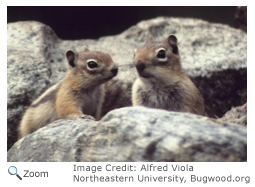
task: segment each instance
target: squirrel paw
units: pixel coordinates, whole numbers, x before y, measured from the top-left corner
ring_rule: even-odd
[[[79,117],[83,119],[95,120],[95,118],[90,115],[89,115],[84,114]]]

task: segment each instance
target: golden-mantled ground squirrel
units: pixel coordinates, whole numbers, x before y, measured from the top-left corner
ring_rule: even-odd
[[[64,78],[58,83],[51,87],[37,99],[33,102],[24,115],[19,128],[19,136],[21,138],[34,131],[58,119],[65,118],[88,117],[89,114],[98,120],[101,114],[101,106],[105,96],[103,84],[117,75],[118,69],[114,63],[110,55],[97,51],[90,51],[85,47],[83,52],[79,53],[69,50],[66,52],[66,56],[68,63],[68,70]]]
[[[138,77],[134,83],[132,89],[132,102],[134,106],[144,106],[152,108],[167,109],[165,110],[174,111],[187,112],[204,115],[204,103],[203,98],[194,84],[182,70],[180,58],[177,43],[177,39],[174,35],[170,35],[162,42],[154,42],[152,36],[150,36],[147,43],[135,51],[134,63],[138,73]]]

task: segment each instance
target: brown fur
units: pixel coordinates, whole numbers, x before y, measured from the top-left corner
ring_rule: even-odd
[[[51,87],[36,100],[33,102],[24,115],[19,128],[19,137],[21,138],[34,131],[58,119],[67,118],[88,117],[88,115],[92,116],[98,120],[101,118],[101,106],[105,96],[103,83],[105,83],[116,75],[118,70],[111,58],[108,54],[96,51],[89,51],[86,47],[82,53],[77,53],[70,50],[65,54],[68,62],[68,70],[63,80]],[[89,68],[88,63],[91,60],[96,62],[97,66],[96,68]]]
[[[147,43],[136,51],[135,56],[134,63],[136,67],[138,73],[138,77],[133,85],[132,92],[132,100],[133,106],[147,106],[145,107],[164,109],[172,111],[188,112],[197,114],[204,115],[204,109],[203,98],[194,84],[182,70],[178,48],[177,43],[177,39],[174,35],[170,35],[162,42],[154,42],[152,37],[150,36]],[[158,54],[162,49],[166,55],[160,58],[159,59]]]

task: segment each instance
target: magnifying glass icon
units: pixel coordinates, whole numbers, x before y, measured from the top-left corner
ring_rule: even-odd
[[[12,167],[9,167],[8,171],[10,175],[16,175],[21,181],[22,179],[17,173],[17,168],[14,166],[10,166]]]

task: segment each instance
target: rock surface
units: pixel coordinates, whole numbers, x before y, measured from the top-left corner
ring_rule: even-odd
[[[247,103],[246,103],[243,105],[238,107],[234,107],[229,111],[221,118],[218,120],[222,121],[226,121],[237,124],[245,126],[247,126]]]
[[[7,115],[8,131],[8,148],[17,140],[17,127],[25,110],[28,105],[50,86],[51,80],[51,72],[50,63],[48,59],[50,52],[49,48],[53,46],[58,39],[52,29],[42,24],[35,22],[24,22],[18,23],[8,24],[7,41],[7,56],[8,54],[7,63],[7,107],[8,111]]]
[[[90,120],[79,119],[73,120],[60,120],[46,126],[18,141],[8,152],[7,160],[11,162],[21,161],[23,162],[30,161],[41,162],[48,161],[52,162],[59,161],[83,162],[90,161],[119,161],[123,162],[144,161],[176,161],[180,162],[201,161],[247,161],[247,128],[243,126],[222,122],[218,122],[209,118],[191,114],[172,112],[156,109],[152,109],[141,107],[125,107],[127,108],[117,109],[110,112],[98,122]]]
[[[236,12],[234,22],[236,27],[241,29],[246,32],[247,32],[247,6],[238,6],[236,10]]]
[[[45,25],[40,23],[31,21],[23,22],[9,23],[7,35],[8,51],[7,77],[8,81],[7,92],[7,104],[8,142],[7,148],[9,149],[17,139],[17,128],[22,115],[31,102],[37,97],[47,88],[62,79],[66,71],[66,64],[64,56],[66,50],[71,49],[81,51],[85,45],[92,50],[100,50],[109,53],[117,64],[119,64],[119,73],[112,81],[107,84],[107,88],[111,88],[119,84],[115,91],[106,93],[106,100],[103,110],[104,114],[114,109],[131,105],[131,86],[136,76],[132,63],[134,49],[144,44],[149,34],[153,35],[156,40],[162,40],[169,34],[175,34],[179,41],[179,47],[182,60],[183,68],[197,86],[204,98],[207,111],[210,116],[216,116],[220,117],[233,107],[239,106],[247,102],[247,34],[241,30],[235,29],[225,25],[209,23],[205,21],[193,19],[158,17],[154,19],[141,22],[131,27],[119,35],[113,36],[102,37],[97,40],[63,40],[59,39],[52,29]]]

